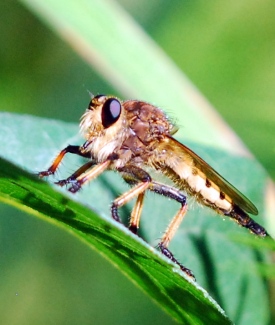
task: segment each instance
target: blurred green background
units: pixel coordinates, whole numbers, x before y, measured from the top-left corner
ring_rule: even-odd
[[[215,2],[197,1],[134,1],[120,0],[121,4],[143,27],[148,34],[159,44],[217,109],[273,177],[275,179],[275,114],[273,106],[275,95],[275,2],[266,0]],[[172,320],[167,316],[113,267],[99,256],[84,247],[78,240],[49,224],[28,216],[14,209],[1,205],[0,232],[0,318],[4,324],[124,324],[173,324]],[[0,96],[1,110],[35,115],[77,122],[89,102],[88,90],[96,93],[119,94],[61,40],[46,27],[20,3],[12,1],[1,1],[0,6]]]

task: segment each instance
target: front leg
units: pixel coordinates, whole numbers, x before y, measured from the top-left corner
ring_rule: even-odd
[[[67,153],[70,153],[78,155],[86,158],[90,158],[91,157],[90,153],[87,153],[83,151],[83,146],[69,145],[61,151],[55,159],[52,164],[46,171],[42,171],[38,173],[38,175],[40,178],[45,177],[51,175],[53,175],[56,171],[64,157]]]

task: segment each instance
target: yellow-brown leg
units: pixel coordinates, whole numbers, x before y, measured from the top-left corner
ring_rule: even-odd
[[[96,178],[97,177],[107,169],[108,169],[109,165],[110,165],[111,161],[108,160],[104,162],[97,165],[91,169],[82,174],[78,177],[77,177],[75,181],[69,189],[70,192],[75,193],[86,183]]]
[[[182,271],[195,280],[195,278],[191,270],[182,265],[174,256],[168,248],[170,242],[183,219],[187,211],[187,200],[185,195],[180,191],[174,187],[159,183],[153,180],[150,185],[149,190],[175,200],[181,204],[181,208],[173,218],[170,223],[165,232],[158,246],[161,252],[167,257],[180,267]]]
[[[137,200],[132,211],[130,220],[129,224],[129,228],[133,233],[137,233],[138,228],[143,205],[144,196],[145,192],[150,185],[151,187],[151,177],[147,172],[140,168],[136,166],[131,165],[127,165],[118,169],[118,170],[125,181],[133,187],[129,191],[122,195],[113,202],[111,209],[112,216],[115,220],[120,221],[118,213],[118,208],[122,206],[128,202],[132,199],[137,196]]]
[[[93,161],[89,161],[89,162],[80,167],[79,169],[67,178],[66,179],[60,180],[54,183],[62,187],[63,186],[70,184],[73,184],[78,181],[77,180],[78,177],[89,169],[94,165],[94,163]]]
[[[56,171],[61,162],[66,154],[69,153],[75,154],[83,157],[90,158],[90,154],[88,154],[81,152],[81,148],[82,147],[78,146],[69,145],[61,151],[55,159],[50,167],[45,171],[39,172],[38,175],[40,178],[45,177],[51,175],[53,175]]]
[[[168,245],[175,233],[183,219],[186,213],[187,209],[187,204],[183,205],[176,215],[173,218],[166,230],[158,246],[162,253],[171,260],[175,263],[180,266],[181,270],[191,277],[195,280],[195,278],[191,270],[182,265],[174,256],[170,250],[168,249]]]
[[[129,225],[129,229],[136,235],[139,228],[140,219],[143,206],[144,196],[145,196],[145,192],[141,192],[138,196],[136,202],[132,211],[130,220]]]
[[[163,245],[161,246],[167,248],[171,240],[175,234],[186,213],[187,211],[187,204],[184,204],[173,218],[170,223],[161,239],[161,240],[160,244]]]
[[[146,191],[150,185],[150,181],[145,181],[147,182],[142,182],[136,185],[129,190],[113,201],[111,208],[112,217],[117,221],[120,222],[120,218],[118,214],[118,208],[122,207],[124,205],[137,196],[138,196]],[[136,213],[140,215],[141,211],[138,207]],[[139,221],[139,216],[138,219]]]

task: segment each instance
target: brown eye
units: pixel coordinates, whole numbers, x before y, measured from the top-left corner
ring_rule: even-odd
[[[108,98],[110,99],[107,99],[102,108],[101,119],[102,117],[102,125],[106,128],[110,127],[113,124],[119,119],[121,112],[121,105],[119,101],[117,99],[113,98]]]

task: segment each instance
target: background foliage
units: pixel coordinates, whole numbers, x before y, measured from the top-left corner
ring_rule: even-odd
[[[274,96],[273,86],[275,77],[274,68],[274,5],[272,1],[233,1],[229,3],[196,1],[169,2],[161,1],[140,2],[121,1],[121,3],[162,47],[216,107],[271,174],[275,177]],[[132,324],[156,322],[166,324],[174,323],[145,296],[137,290],[114,269],[97,255],[84,248],[82,244],[52,226],[24,215],[10,208],[1,205],[1,226],[0,230],[2,282],[3,289],[1,299],[5,299],[5,304],[1,304],[1,315],[6,315],[6,323],[23,324],[37,323],[42,317],[48,324],[53,318],[55,323],[76,323],[81,315],[82,324],[89,318],[96,323],[125,323]],[[0,6],[1,42],[0,54],[1,80],[0,103],[4,110],[27,113],[76,122],[87,105],[89,98],[86,89],[96,93],[118,93],[67,46],[19,3],[2,2]],[[77,315],[70,314],[64,320],[64,310],[73,310],[75,305],[80,306]],[[17,315],[7,312],[7,307],[16,305]],[[31,308],[35,296],[39,301],[35,301],[36,313]],[[17,299],[22,293],[28,292],[24,300]],[[17,296],[14,283],[20,288]],[[67,170],[73,167],[65,165]],[[93,275],[90,268],[95,268]],[[49,314],[46,319],[45,309]]]

